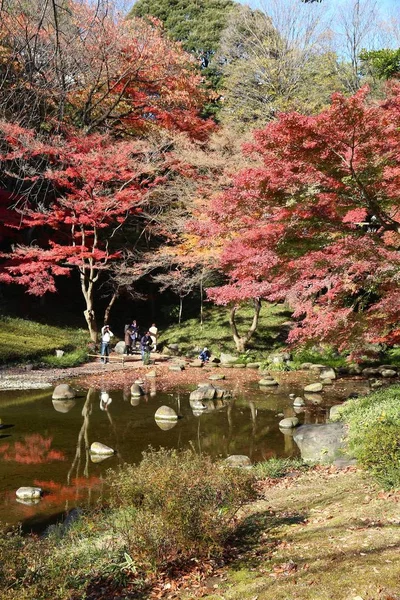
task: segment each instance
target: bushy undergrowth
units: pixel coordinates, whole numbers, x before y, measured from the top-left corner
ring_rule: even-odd
[[[155,570],[164,564],[177,559],[214,555],[221,552],[225,541],[234,528],[234,517],[239,507],[253,497],[253,475],[247,471],[213,463],[210,458],[199,456],[191,451],[179,452],[172,450],[146,452],[139,466],[125,467],[121,472],[111,476],[111,504],[113,508],[130,507],[129,512],[123,511],[120,532],[126,542],[130,556],[148,569]]]
[[[110,497],[106,505],[91,514],[83,515],[69,527],[57,526],[43,538],[23,537],[19,534],[9,535],[0,531],[0,600],[67,600],[86,597],[91,586],[123,586],[129,581],[139,592],[159,570],[200,560],[205,557],[217,556],[223,551],[225,542],[236,526],[235,515],[240,507],[255,496],[252,472],[212,463],[210,459],[199,456],[190,451],[183,452],[163,450],[146,452],[140,465],[123,467],[118,473],[109,472]]]
[[[273,458],[263,462],[254,465],[253,470],[255,477],[258,479],[270,478],[275,479],[283,478],[289,473],[293,471],[305,470],[310,467],[305,464],[301,458],[293,457],[295,458]]]
[[[384,488],[400,488],[400,413],[399,409],[400,397],[400,386],[398,385],[390,388],[378,391],[363,398],[347,401],[341,410],[342,419],[349,425],[348,441],[350,450],[357,459],[378,481]]]

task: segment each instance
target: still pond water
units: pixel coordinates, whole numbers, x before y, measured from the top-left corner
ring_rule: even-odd
[[[106,471],[119,465],[139,462],[143,451],[150,446],[181,449],[192,447],[195,451],[208,454],[215,458],[224,458],[232,454],[246,454],[254,463],[273,457],[298,456],[298,449],[290,433],[281,432],[278,425],[281,418],[295,415],[289,394],[302,395],[304,382],[298,378],[295,382],[285,381],[276,389],[261,390],[256,383],[248,383],[233,391],[234,397],[228,401],[215,400],[208,403],[208,410],[195,415],[189,404],[189,389],[180,388],[170,393],[157,393],[156,382],[148,383],[147,394],[139,399],[131,399],[129,388],[110,392],[112,401],[105,411],[100,401],[100,390],[93,389],[85,390],[73,401],[52,401],[51,391],[14,391],[0,392],[0,415],[2,426],[0,430],[0,523],[14,524],[21,521],[26,529],[39,527],[78,506],[87,506],[98,498]],[[297,414],[301,423],[324,423],[330,406],[339,403],[354,391],[366,393],[367,383],[355,380],[338,380],[334,385],[324,389],[322,396],[315,395],[315,403],[308,400],[306,410]],[[171,406],[182,416],[171,429],[164,430],[154,421],[154,414],[161,405]],[[20,486],[40,486],[44,491],[44,496],[37,504],[29,505],[16,500],[15,492]],[[92,461],[87,450],[93,441],[99,441],[115,449],[117,454],[98,463]]]

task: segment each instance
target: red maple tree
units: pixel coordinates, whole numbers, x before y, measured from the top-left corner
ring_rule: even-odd
[[[68,275],[73,268],[79,271],[81,287],[86,305],[84,313],[92,339],[96,341],[95,288],[101,271],[107,269],[111,261],[119,259],[121,248],[114,241],[118,229],[129,219],[141,212],[144,199],[151,189],[163,180],[157,173],[157,165],[148,160],[145,143],[132,141],[114,141],[108,136],[96,134],[89,136],[71,135],[66,138],[57,137],[41,142],[32,131],[3,123],[0,128],[5,150],[0,158],[5,165],[15,165],[18,159],[23,163],[23,173],[29,172],[30,166],[34,166],[32,176],[20,174],[26,189],[21,185],[20,197],[16,200],[14,212],[19,215],[19,228],[36,228],[38,243],[15,246],[12,252],[5,254],[0,280],[6,283],[18,283],[26,287],[29,294],[39,295],[56,290],[55,276]],[[43,187],[47,191],[39,203],[36,196]],[[29,199],[36,198],[35,206]],[[41,173],[37,165],[43,165]]]
[[[252,298],[288,301],[297,322],[288,339],[297,344],[312,340],[332,343],[338,347],[360,351],[366,342],[398,343],[400,339],[400,313],[397,281],[400,275],[400,208],[399,201],[400,179],[400,87],[395,84],[388,91],[387,98],[379,103],[369,102],[367,88],[348,98],[338,94],[333,97],[331,107],[318,115],[310,117],[296,113],[282,114],[279,119],[254,135],[254,142],[244,149],[256,161],[254,167],[239,173],[228,190],[215,200],[210,211],[209,231],[220,240],[226,237],[219,263],[229,280],[227,285],[209,290],[209,297],[221,304],[235,303]]]

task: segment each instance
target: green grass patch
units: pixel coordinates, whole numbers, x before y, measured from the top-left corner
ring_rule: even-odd
[[[178,344],[183,353],[197,347],[207,346],[215,355],[224,352],[237,354],[229,323],[229,308],[209,305],[204,312],[203,326],[198,319],[191,319],[183,321],[180,325],[176,324],[161,332],[158,343],[161,347],[172,343]],[[284,346],[287,331],[282,325],[290,319],[290,313],[284,305],[262,303],[258,328],[248,345],[248,352],[241,358],[245,362],[252,361]],[[245,333],[250,326],[253,316],[253,307],[249,305],[241,308],[237,315],[237,321],[239,333]]]
[[[277,479],[282,478],[294,471],[302,471],[306,470],[310,467],[305,464],[301,458],[294,457],[296,458],[273,458],[263,462],[258,463],[253,466],[253,471],[257,479],[263,479],[268,478]]]
[[[329,346],[326,346],[319,349],[309,348],[306,347],[297,349],[293,354],[293,359],[292,364],[293,368],[299,368],[302,363],[307,363],[307,362],[329,366],[335,369],[342,367],[348,366],[347,358],[346,354],[340,354],[334,349]]]
[[[84,355],[89,339],[87,331],[82,329],[61,328],[19,318],[3,317],[0,323],[0,364],[6,364],[30,362],[43,362],[51,366],[71,366],[71,359],[74,364],[79,364],[78,360],[85,360]],[[64,350],[68,356],[58,363],[52,363],[51,356],[56,360],[55,349]]]

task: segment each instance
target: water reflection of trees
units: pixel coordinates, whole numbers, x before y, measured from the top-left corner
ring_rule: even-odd
[[[74,472],[76,480],[79,477],[83,461],[84,461],[83,474],[87,479],[89,476],[90,450],[89,434],[90,418],[92,412],[94,403],[97,395],[95,389],[91,388],[87,392],[86,399],[81,412],[83,419],[81,427],[78,434],[74,457],[67,475],[67,481],[69,485]]]
[[[66,458],[63,452],[51,448],[53,437],[44,437],[37,433],[24,436],[23,441],[17,441],[13,443],[5,443],[0,446],[0,453],[4,461],[11,461],[23,464],[45,464],[54,461],[65,461]]]

